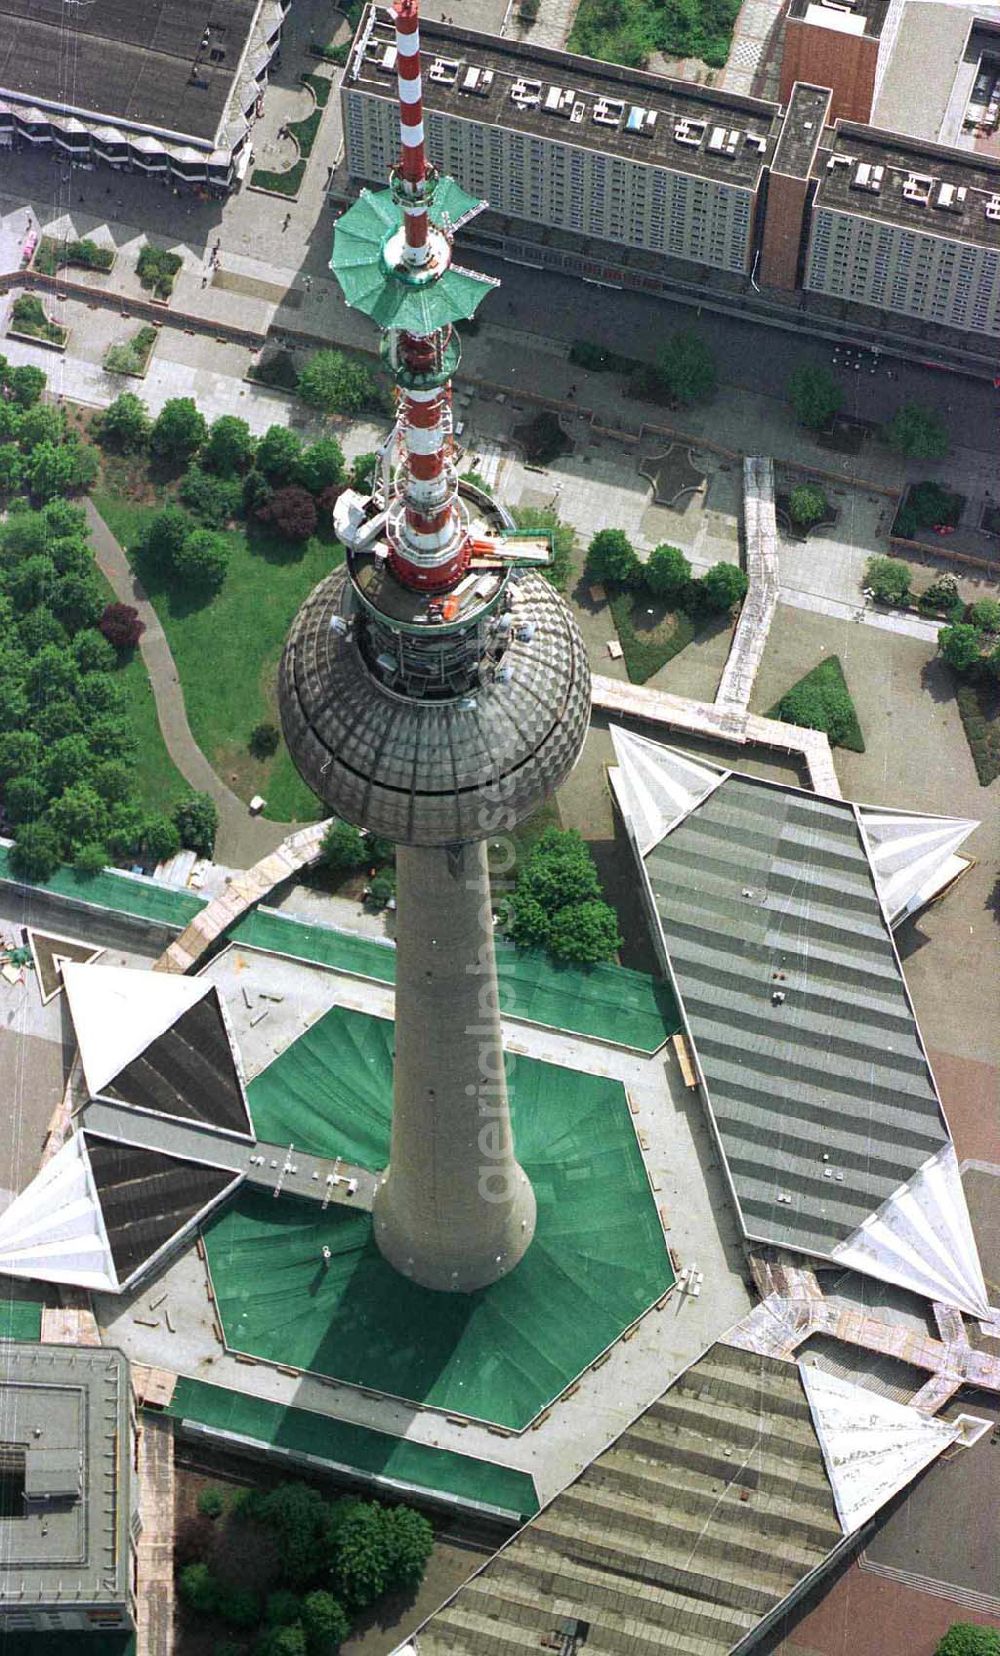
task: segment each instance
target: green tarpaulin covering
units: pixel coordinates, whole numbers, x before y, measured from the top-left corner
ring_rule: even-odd
[[[16,884],[29,884],[34,888],[98,907],[147,919],[180,929],[184,928],[205,905],[206,900],[193,894],[152,881],[109,869],[95,876],[84,876],[68,866],[60,867],[47,882],[21,882],[10,870],[10,847],[0,846],[0,879]]]
[[[0,1339],[6,1339],[27,1342],[38,1342],[41,1337],[41,1323],[42,1307],[40,1302],[11,1299],[0,1299]]]
[[[299,1455],[306,1455],[353,1472],[476,1503],[522,1517],[532,1517],[539,1507],[530,1475],[453,1452],[395,1437],[298,1408],[290,1408],[190,1379],[179,1379],[169,1410],[172,1415]]]
[[[504,990],[503,1003],[509,1014],[552,1028],[594,1037],[645,1052],[653,1051],[682,1026],[669,987],[652,976],[611,965],[582,968],[555,965],[544,954],[497,943],[498,970]],[[234,926],[228,935],[234,943],[280,954],[387,983],[395,980],[395,950],[389,945],[266,909],[258,909]]]
[[[418,1288],[385,1264],[373,1243],[370,1216],[290,1198],[243,1192],[204,1233],[226,1343],[234,1349],[519,1430],[673,1283],[669,1257],[633,1129],[624,1089],[619,1082],[517,1056],[511,1063],[510,1094],[517,1153],[534,1187],[539,1211],[535,1239],[512,1274],[472,1295],[450,1296]],[[261,1136],[380,1169],[388,1161],[391,1106],[391,1024],[337,1007],[277,1059],[250,1087],[251,1111]]]

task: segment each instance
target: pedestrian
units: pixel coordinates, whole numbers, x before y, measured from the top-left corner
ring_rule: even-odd
[[[306,275],[304,282],[306,292],[311,291],[312,279],[311,275]]]

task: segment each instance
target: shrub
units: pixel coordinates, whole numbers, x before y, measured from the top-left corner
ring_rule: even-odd
[[[290,1625],[302,1620],[302,1600],[297,1594],[287,1589],[280,1589],[268,1595],[265,1608],[265,1621],[272,1626]]]
[[[207,858],[212,856],[218,825],[218,812],[214,802],[207,793],[192,793],[188,798],[180,802],[174,809],[173,818],[182,843],[187,848],[195,851],[201,856]]]
[[[661,544],[651,553],[644,570],[646,584],[652,594],[669,602],[679,600],[688,586],[691,575],[691,567],[687,559],[679,549],[668,544]]]
[[[276,531],[288,540],[305,541],[314,533],[318,519],[317,507],[312,495],[299,485],[291,484],[275,490],[267,502],[257,510],[257,517],[270,523]]]
[[[1000,1656],[1000,1631],[994,1628],[965,1623],[956,1623],[949,1628],[936,1648],[935,1656]]]
[[[818,362],[803,362],[794,368],[787,385],[787,393],[799,423],[813,430],[821,431],[828,428],[841,406],[843,398],[840,386],[828,368]]]
[[[332,1574],[335,1586],[345,1605],[350,1609],[363,1610],[381,1596],[388,1586],[390,1553],[384,1513],[375,1503],[354,1502],[336,1529],[333,1549]]]
[[[433,1549],[434,1533],[430,1522],[421,1514],[409,1507],[402,1505],[387,1510],[385,1523],[389,1541],[389,1577],[394,1586],[411,1591],[420,1585]]]
[[[904,538],[912,537],[918,528],[930,525],[956,526],[960,519],[964,501],[961,495],[948,490],[934,480],[923,480],[909,488],[896,516],[892,532]]]
[[[141,831],[141,841],[147,860],[153,863],[167,861],[178,853],[181,846],[181,837],[175,822],[163,815],[153,815],[146,820]]]
[[[154,293],[155,298],[168,299],[172,291],[176,277],[184,261],[180,255],[147,244],[140,252],[136,266],[141,285]]]
[[[371,370],[362,362],[340,351],[324,350],[314,354],[298,376],[297,393],[304,402],[327,413],[358,413],[381,402],[377,383]]]
[[[865,585],[877,600],[890,604],[903,604],[908,599],[913,572],[906,563],[886,556],[872,556],[866,563],[864,574]]]
[[[14,328],[21,333],[40,338],[55,344],[61,344],[65,341],[67,330],[59,325],[51,322],[47,316],[42,302],[35,294],[23,294],[14,301],[11,312],[11,321]]]
[[[35,366],[29,364],[6,369],[4,375],[7,387],[15,403],[22,408],[31,407],[39,401],[46,383],[46,377],[43,371]]]
[[[289,482],[301,455],[302,445],[297,435],[284,426],[272,425],[265,433],[258,445],[255,462],[256,470],[274,487]]]
[[[475,470],[470,470],[459,474],[459,481],[464,482],[479,490],[488,496],[492,496],[494,491],[488,480]]]
[[[145,532],[144,551],[157,573],[168,578],[173,575],[177,556],[191,532],[193,527],[191,518],[177,506],[169,505],[156,514],[149,522]]]
[[[549,533],[551,545],[550,562],[540,570],[543,575],[557,591],[565,591],[572,568],[572,556],[576,543],[576,535],[572,526],[560,520],[554,512],[545,508],[515,508],[513,515],[518,528],[527,531]]]
[[[203,1562],[195,1562],[183,1567],[178,1578],[178,1593],[185,1606],[199,1615],[211,1615],[215,1613],[219,1598],[219,1585],[207,1564]]]
[[[324,489],[344,483],[346,469],[344,456],[340,445],[334,437],[320,438],[300,455],[293,472],[293,481],[312,494],[317,494]]]
[[[609,528],[598,532],[591,540],[586,556],[585,573],[590,580],[597,582],[610,582],[620,585],[632,585],[641,574],[641,565],[630,542],[622,530]]]
[[[224,415],[215,420],[210,428],[202,453],[202,463],[211,470],[225,476],[246,470],[252,463],[256,446],[256,442],[246,421],[236,416]]]
[[[264,721],[257,724],[251,734],[249,745],[251,753],[258,759],[264,759],[271,756],[276,752],[280,742],[280,732],[277,726],[270,722]]]
[[[323,1590],[316,1590],[306,1596],[303,1603],[303,1624],[310,1656],[333,1656],[350,1632],[350,1624],[344,1609],[331,1594]]]
[[[145,630],[145,624],[134,607],[124,603],[112,602],[106,606],[98,622],[98,628],[108,642],[116,649],[122,651],[135,648]]]
[[[218,1518],[223,1512],[225,1508],[225,1498],[223,1492],[214,1485],[201,1490],[198,1495],[196,1504],[198,1512],[204,1516],[213,1519]]]
[[[527,23],[532,23],[538,18],[540,7],[540,0],[519,0],[518,13],[519,17]]]
[[[393,873],[386,871],[382,871],[373,878],[367,892],[367,900],[375,909],[384,909],[395,896],[395,879]]]
[[[794,525],[803,528],[807,528],[823,519],[829,512],[828,503],[822,489],[813,484],[805,483],[792,488],[788,497],[789,513]]]
[[[294,358],[290,352],[279,349],[262,356],[258,362],[251,367],[249,378],[264,384],[287,391],[295,391],[298,381],[298,375],[295,365]]]
[[[371,493],[374,487],[378,463],[378,457],[376,453],[368,451],[357,456],[352,463],[349,475],[349,483],[352,488],[363,493]]]
[[[239,478],[218,476],[205,471],[198,464],[192,464],[181,481],[178,492],[181,500],[199,522],[209,528],[221,529],[241,511],[243,502],[243,487]]]
[[[991,634],[1000,633],[1000,601],[988,597],[975,602],[970,606],[969,615],[970,620],[974,625]]]
[[[930,612],[958,610],[959,618],[964,610],[960,597],[957,582],[954,576],[946,574],[941,576],[929,585],[918,597],[918,604],[921,609]]]
[[[167,401],[153,425],[150,437],[150,445],[154,452],[174,460],[187,460],[206,439],[207,425],[192,398],[179,397]]]
[[[100,418],[99,425],[99,440],[103,446],[115,448],[123,453],[141,450],[147,445],[152,427],[152,423],[145,404],[134,392],[123,392],[113,401]]]
[[[255,1656],[307,1656],[307,1646],[305,1630],[299,1623],[269,1629],[259,1636],[254,1646]]]
[[[365,838],[357,827],[335,818],[324,835],[321,847],[320,860],[323,865],[337,872],[346,872],[360,869],[366,865],[368,858]]]
[[[86,877],[94,877],[103,871],[108,861],[108,851],[103,842],[94,841],[85,843],[78,847],[73,858],[73,866],[76,871]]]
[[[944,660],[958,673],[966,673],[979,666],[982,657],[983,637],[981,630],[973,625],[960,623],[942,628],[938,635],[938,649]]]
[[[223,584],[229,563],[229,548],[222,535],[207,529],[197,529],[190,533],[175,554],[173,562],[173,576],[179,584],[208,594],[216,592]]]
[[[152,326],[141,327],[127,342],[112,345],[105,354],[103,365],[105,371],[141,377],[145,372],[157,338],[157,331]]]
[[[218,1589],[216,1611],[219,1618],[231,1626],[240,1629],[248,1629],[256,1626],[260,1619],[261,1608],[259,1596],[253,1589],[243,1586],[220,1585]]]
[[[890,446],[905,457],[935,460],[943,459],[947,455],[950,444],[946,426],[936,412],[913,403],[901,405],[886,429],[886,438]]]
[[[11,854],[11,868],[17,877],[28,881],[43,882],[51,878],[60,862],[60,849],[58,839],[54,831],[47,823],[40,821],[29,821],[18,826]]]

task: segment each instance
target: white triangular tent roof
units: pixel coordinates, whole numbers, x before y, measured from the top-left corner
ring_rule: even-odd
[[[905,1183],[892,1193],[856,1232],[833,1250],[833,1257],[845,1266],[896,1284],[938,1302],[958,1308],[980,1319],[990,1315],[986,1288],[962,1185],[954,1146],[949,1141]]]
[[[634,734],[620,727],[612,726],[611,733],[617,764],[610,774],[620,808],[632,828],[640,852],[643,856],[665,836],[669,829],[719,786],[729,773],[726,769],[690,758],[674,749]]]
[[[978,821],[898,812],[891,813],[859,806],[858,815],[868,843],[871,862],[879,894],[892,923],[926,903],[968,865],[968,860],[956,856],[957,849],[979,825]]]
[[[0,1273],[98,1290],[118,1291],[119,1285],[82,1134],[76,1134],[51,1158],[27,1187],[0,1216]]]
[[[212,984],[206,979],[125,967],[67,963],[62,972],[88,1089],[95,1096],[132,1061],[210,991]]]
[[[848,1535],[874,1515],[961,1434],[960,1426],[924,1415],[910,1405],[899,1404],[867,1388],[831,1374],[806,1362],[799,1362],[799,1368],[842,1529]]]

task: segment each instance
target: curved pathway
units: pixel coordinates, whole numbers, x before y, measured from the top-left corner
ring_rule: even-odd
[[[192,736],[178,674],[161,622],[124,552],[89,497],[83,501],[97,564],[120,601],[135,607],[146,628],[139,646],[153,692],[159,725],[170,757],[192,789],[211,795],[220,814],[215,853],[217,861],[236,868],[247,868],[276,848],[296,826],[249,815],[248,806],[221,781]]]

